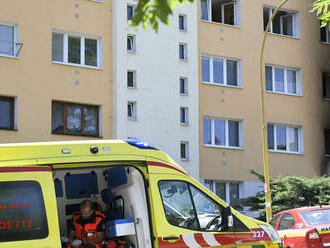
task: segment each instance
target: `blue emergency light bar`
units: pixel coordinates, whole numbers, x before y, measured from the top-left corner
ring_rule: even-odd
[[[151,145],[144,141],[137,138],[128,138],[130,139],[126,139],[125,142],[127,142],[127,143],[140,149],[149,149],[158,150],[157,148]]]

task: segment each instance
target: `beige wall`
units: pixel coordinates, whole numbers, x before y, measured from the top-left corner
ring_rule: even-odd
[[[101,2],[86,0],[1,0],[0,22],[10,22],[18,24],[19,41],[24,44],[18,58],[8,58],[0,56],[0,95],[17,97],[17,131],[10,131],[0,130],[0,142],[16,142],[79,139],[82,139],[78,136],[56,135],[51,135],[51,100],[58,100],[87,104],[102,105],[102,130],[104,138],[111,138],[112,134],[112,80],[111,27],[111,0]],[[103,61],[103,69],[94,69],[55,64],[51,62],[52,40],[52,29],[61,30],[102,37]],[[76,81],[80,81],[77,86]]]
[[[199,16],[199,39],[200,61],[203,54],[208,54],[236,58],[241,60],[242,66],[242,88],[233,88],[201,84],[201,65],[199,66],[200,80],[200,173],[202,179],[250,181],[257,179],[248,173],[251,168],[263,173],[262,153],[260,87],[259,74],[259,55],[263,32],[263,4],[274,6],[274,1],[269,0],[247,1],[241,0],[241,28],[201,21]],[[272,177],[279,175],[297,175],[308,176],[321,175],[321,161],[324,156],[324,142],[323,129],[330,126],[329,119],[330,106],[328,102],[322,100],[322,71],[330,70],[330,45],[320,43],[319,21],[310,12],[310,1],[290,0],[285,9],[299,11],[300,21],[300,39],[273,35],[269,35],[266,46],[264,59],[265,63],[300,68],[302,73],[302,82],[303,96],[291,96],[272,93],[265,93],[267,122],[279,123],[304,126],[304,155],[276,153],[269,152],[270,172]],[[203,116],[208,116],[240,119],[244,120],[244,150],[239,150],[204,147],[203,142]]]

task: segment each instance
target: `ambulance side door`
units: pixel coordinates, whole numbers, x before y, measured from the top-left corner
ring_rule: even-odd
[[[156,227],[155,237],[156,241],[156,247],[163,248],[177,248],[175,247],[186,248],[190,247],[197,248],[220,247],[235,248],[235,233],[220,229],[220,225],[223,220],[223,213],[224,207],[210,198],[208,195],[187,179],[187,176],[182,176],[166,174],[149,174],[151,197],[153,212],[153,223]]]
[[[47,167],[30,166],[28,167],[0,167],[0,247],[17,248],[61,248],[55,193],[51,169]]]

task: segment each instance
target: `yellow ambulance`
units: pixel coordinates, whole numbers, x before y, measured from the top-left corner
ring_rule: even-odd
[[[88,199],[95,203],[98,210],[110,214],[112,219],[106,223],[106,239],[120,238],[139,248],[204,248],[208,247],[249,248],[283,247],[280,238],[272,226],[245,216],[231,208],[222,200],[189,175],[166,154],[147,144],[135,139],[125,141],[115,140],[81,141],[10,144],[0,145],[0,248],[61,248],[61,236],[66,236],[74,214],[83,200]]]

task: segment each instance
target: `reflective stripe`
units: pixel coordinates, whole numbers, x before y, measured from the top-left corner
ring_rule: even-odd
[[[323,243],[324,246],[330,246],[330,243]]]
[[[186,245],[191,248],[202,248],[197,242],[195,238],[194,234],[183,234],[182,237]]]
[[[214,234],[210,234],[204,233],[202,235],[204,239],[210,247],[211,246],[219,246],[221,245],[215,238]]]

